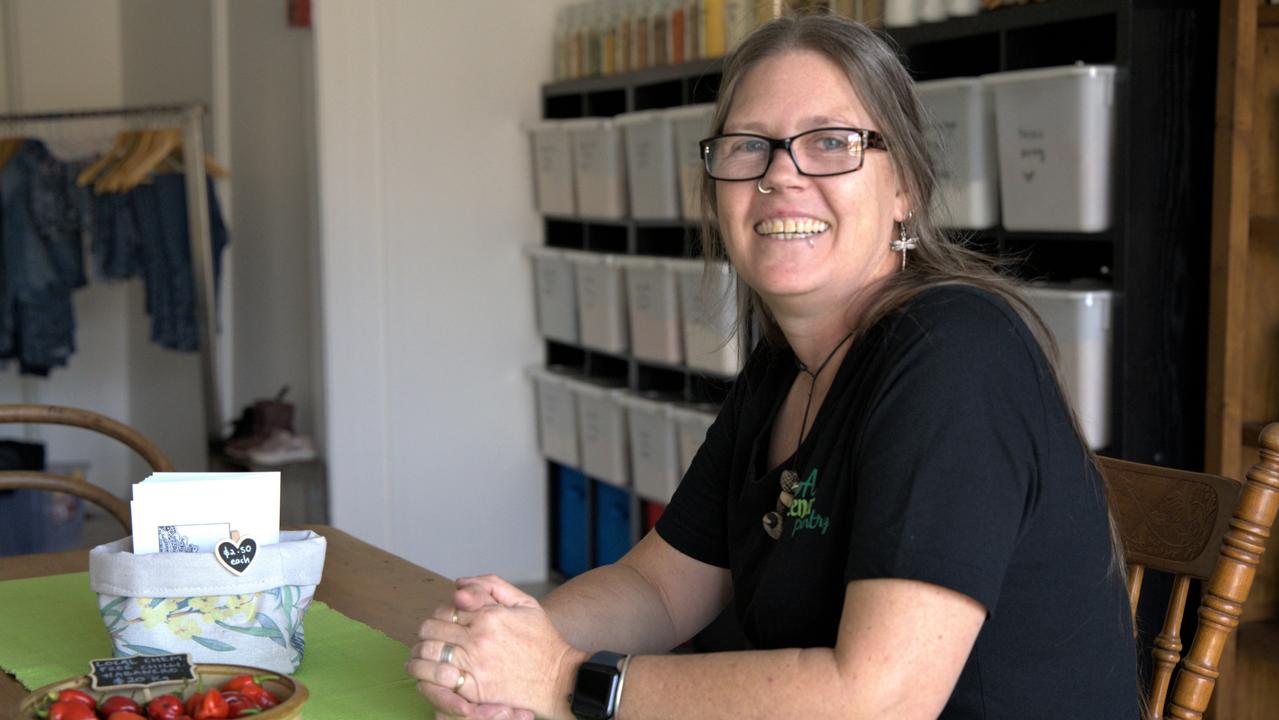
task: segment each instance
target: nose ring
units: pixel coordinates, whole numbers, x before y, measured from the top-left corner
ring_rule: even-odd
[[[774,190],[771,188],[766,190],[762,184],[762,178],[757,181],[757,190],[762,194],[771,194]]]

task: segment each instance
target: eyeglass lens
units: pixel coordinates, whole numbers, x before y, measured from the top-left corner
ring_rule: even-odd
[[[861,168],[863,152],[863,136],[858,130],[826,128],[809,131],[790,138],[790,154],[800,173],[808,175],[831,175],[851,172]],[[706,167],[711,177],[724,180],[741,180],[754,179],[764,175],[772,157],[774,144],[768,138],[753,135],[738,134],[720,136],[707,141]]]

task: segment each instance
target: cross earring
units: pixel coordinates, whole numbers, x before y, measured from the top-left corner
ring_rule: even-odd
[[[890,249],[894,252],[901,252],[901,269],[904,270],[906,266],[907,252],[917,248],[919,237],[911,235],[907,227],[908,223],[913,217],[913,212],[908,212],[907,218],[899,223],[899,238],[895,239],[890,242]]]

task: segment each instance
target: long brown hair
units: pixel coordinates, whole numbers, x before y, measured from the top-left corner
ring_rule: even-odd
[[[842,68],[876,129],[885,136],[899,186],[907,195],[911,211],[910,230],[918,239],[917,247],[909,252],[907,267],[876,284],[861,300],[859,316],[846,318],[851,330],[859,334],[927,288],[959,283],[980,288],[1004,299],[1019,314],[1046,355],[1061,397],[1066,400],[1056,369],[1057,347],[1045,324],[1018,291],[1007,272],[1007,263],[977,251],[940,231],[934,199],[938,178],[928,139],[926,117],[917,96],[912,79],[888,41],[862,24],[835,16],[791,14],[766,23],[746,37],[726,59],[711,128],[712,136],[722,132],[738,86],[747,72],[761,62],[790,50],[816,51]],[[757,326],[768,343],[785,348],[786,340],[761,297],[738,278],[738,333]],[[727,252],[717,227],[716,181],[703,174],[702,195],[702,248],[707,261],[727,259]],[[1111,572],[1124,572],[1121,541],[1111,516],[1110,527],[1114,552]],[[1067,410],[1081,444],[1104,485],[1104,475],[1082,435],[1072,407],[1067,400]]]

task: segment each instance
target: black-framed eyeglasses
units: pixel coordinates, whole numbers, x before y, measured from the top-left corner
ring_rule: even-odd
[[[856,128],[824,127],[811,130],[786,138],[777,139],[754,134],[740,133],[725,134],[701,140],[699,145],[706,172],[712,179],[728,181],[743,181],[760,179],[767,173],[777,148],[786,150],[800,174],[808,176],[831,176],[855,172],[862,167],[865,151],[871,149],[888,150],[885,138],[876,131]]]

